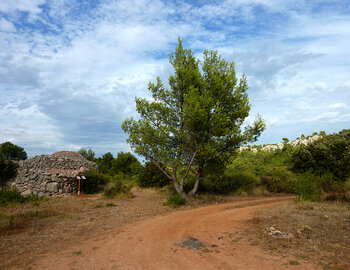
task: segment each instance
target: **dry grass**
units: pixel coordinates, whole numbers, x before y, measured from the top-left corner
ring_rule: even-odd
[[[318,203],[300,202],[295,204],[291,204],[270,208],[257,213],[255,217],[249,220],[249,225],[248,234],[258,240],[262,248],[285,256],[294,257],[299,261],[313,261],[325,269],[350,269],[350,203],[328,202]],[[270,235],[267,233],[272,226],[282,234]]]

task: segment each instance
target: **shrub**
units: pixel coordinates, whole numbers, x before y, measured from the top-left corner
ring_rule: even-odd
[[[229,170],[225,172],[223,176],[219,177],[214,177],[209,179],[205,179],[202,184],[202,188],[206,191],[221,194],[228,194],[236,191],[240,189],[243,191],[248,192],[252,190],[260,184],[260,179],[254,173],[247,171],[235,171]]]
[[[16,189],[2,189],[0,192],[0,205],[2,205],[4,206],[11,202],[24,203],[26,199],[26,198],[19,193]]]
[[[3,188],[8,181],[16,176],[17,172],[18,165],[15,163],[9,160],[5,160],[5,159],[0,153],[0,187]]]
[[[170,183],[170,179],[164,175],[164,174],[154,163],[150,162],[146,162],[145,166],[144,167],[140,172],[139,176],[138,177],[138,185],[141,187],[162,187],[167,185]]]
[[[43,197],[38,197],[34,195],[22,196],[17,189],[13,188],[8,188],[10,189],[4,189],[0,190],[0,204],[1,206],[5,206],[9,203],[16,203],[35,202],[40,201],[46,199]]]
[[[263,151],[259,150],[255,153],[252,151],[247,150],[239,152],[228,167],[228,169],[238,171],[250,171],[259,176],[270,175],[275,168],[279,168],[283,167],[287,168],[289,165],[292,153],[292,146],[287,144],[286,144],[282,150],[268,151]]]
[[[314,201],[318,201],[320,198],[322,193],[321,186],[319,179],[309,172],[308,172],[298,176],[298,179],[297,179],[295,191],[299,198],[299,200]]]
[[[305,172],[309,171],[320,176],[329,173],[333,175],[337,181],[346,181],[346,179],[350,177],[350,141],[347,137],[347,133],[343,131],[338,134],[334,134],[325,136],[318,140],[317,140],[310,144],[305,146],[303,145],[299,147],[293,152],[292,159],[292,170],[296,172]]]
[[[265,175],[261,176],[261,180],[263,185],[267,188],[268,191],[275,193],[285,192],[286,193],[294,193],[297,180],[296,176],[290,171],[285,167],[277,167],[275,168],[274,168],[269,172]]]
[[[106,188],[104,191],[103,196],[109,198],[114,198],[118,196],[123,197],[127,197],[129,198],[133,196],[131,192],[132,185],[126,185],[120,181],[116,181],[112,186],[113,187]]]
[[[186,200],[180,196],[180,195],[176,193],[176,194],[173,193],[172,195],[171,193],[167,201],[167,205],[175,207],[178,207],[182,205],[186,204]]]
[[[91,169],[87,172],[83,174],[86,176],[86,179],[81,181],[81,191],[86,194],[92,194],[102,190],[104,184],[105,184],[110,181],[110,180],[109,176],[100,173],[96,170],[95,169]]]

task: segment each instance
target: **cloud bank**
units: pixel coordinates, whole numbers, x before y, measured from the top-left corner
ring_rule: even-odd
[[[350,126],[350,37],[350,7],[346,0],[324,1],[289,0],[285,1],[254,0],[244,1],[161,1],[152,0],[126,1],[71,1],[19,0],[21,1],[0,1],[0,142],[11,141],[25,148],[30,156],[62,150],[77,150],[82,147],[92,148],[99,155],[109,151],[113,153],[130,150],[120,126],[126,117],[135,116],[134,96],[148,97],[147,84],[159,75],[165,83],[172,70],[168,62],[168,54],[174,50],[179,36],[183,38],[185,46],[192,49],[199,58],[204,49],[217,50],[226,59],[235,62],[238,75],[244,73],[248,76],[249,93],[253,115],[259,112],[267,122],[267,130],[261,137],[258,143],[274,143],[287,136],[291,139],[317,131],[335,132]]]

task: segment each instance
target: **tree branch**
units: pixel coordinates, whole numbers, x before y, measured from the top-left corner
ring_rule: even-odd
[[[147,157],[163,172],[169,179],[173,180],[174,179],[170,176],[169,175],[160,165],[158,162],[156,162],[154,158],[150,156]]]
[[[184,175],[181,180],[181,185],[183,185],[183,183],[189,172],[192,166],[194,160],[197,153],[197,150],[196,150],[193,155],[190,162]]]

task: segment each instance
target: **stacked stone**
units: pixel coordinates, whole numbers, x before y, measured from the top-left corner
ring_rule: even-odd
[[[76,152],[62,151],[49,155],[41,155],[19,162],[19,168],[17,173],[17,177],[8,185],[15,186],[22,195],[26,195],[33,194],[37,196],[51,196],[76,193],[77,191],[78,185],[76,177],[80,172],[83,173],[87,171],[91,168],[98,168],[96,163],[87,160],[82,156]]]

